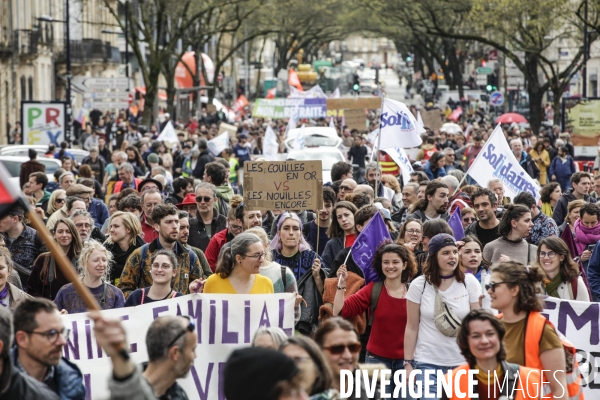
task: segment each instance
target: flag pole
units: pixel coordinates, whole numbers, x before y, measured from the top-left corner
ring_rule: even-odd
[[[29,205],[22,199],[19,200],[20,205],[25,207],[27,217],[31,226],[36,230],[47,247],[59,268],[68,281],[73,284],[75,291],[82,299],[89,311],[100,311],[102,310],[97,301],[90,291],[81,281],[72,265],[58,245],[41,219]],[[120,347],[119,353],[125,360],[129,360],[129,355],[126,349]]]
[[[379,154],[380,150],[381,130],[381,114],[383,111],[384,101],[385,95],[382,91],[382,96],[380,112],[380,120],[378,137],[377,142],[376,156],[377,168],[377,172],[379,172],[380,167]],[[374,198],[380,197],[378,195],[378,180],[380,184],[380,177],[379,179],[377,178],[382,172],[379,174],[376,173],[375,187],[374,189],[375,193]]]
[[[316,219],[317,234],[316,247],[316,252],[318,256],[319,243],[320,225],[319,227],[318,220],[319,216],[319,212],[317,212]]]

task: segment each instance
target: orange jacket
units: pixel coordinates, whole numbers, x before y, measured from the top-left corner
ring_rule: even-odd
[[[113,194],[115,193],[119,193],[121,190],[123,185],[123,181],[117,181],[114,186]],[[135,187],[133,188],[137,190],[137,189],[142,181],[141,179],[135,178],[134,177],[134,181]]]
[[[536,400],[540,398],[541,380],[540,371],[536,369],[519,366],[519,383],[518,388],[514,390],[515,400]],[[452,372],[452,376],[453,392],[451,397],[448,398],[451,400],[470,400],[467,396],[469,392],[469,377],[468,372],[471,367],[467,364],[455,368]],[[464,369],[466,373],[462,374],[459,378],[459,386],[457,389],[454,385],[456,373]],[[458,396],[458,392],[462,393],[461,397]],[[502,385],[505,383],[501,382],[499,383]],[[525,381],[526,386],[523,385]]]

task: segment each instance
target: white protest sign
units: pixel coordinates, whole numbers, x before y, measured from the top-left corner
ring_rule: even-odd
[[[410,174],[414,171],[407,155],[403,148],[386,148],[388,149],[381,149],[388,154],[396,164],[400,167],[402,175],[403,183],[405,186],[410,180]]]
[[[277,139],[277,135],[276,134],[270,125],[268,125],[266,130],[264,139],[263,144],[263,156],[269,160],[275,160],[279,151],[279,143]]]
[[[208,149],[214,156],[218,156],[224,150],[229,147],[229,135],[227,131],[225,131],[215,138],[208,141],[207,146],[208,144]]]
[[[381,133],[380,144],[381,149],[397,147],[407,148],[419,146],[423,143],[420,134],[425,132],[425,129],[419,124],[410,110],[402,103],[391,99],[383,98],[379,129]]]
[[[543,313],[553,324],[555,328],[567,338],[577,349],[577,355],[584,393],[586,399],[600,399],[600,302],[583,302],[547,297],[545,301],[545,305]]]
[[[486,188],[488,182],[492,179],[497,178],[501,180],[504,186],[506,196],[512,199],[518,194],[525,191],[530,193],[534,196],[536,200],[540,200],[540,190],[539,186],[535,180],[529,176],[516,159],[509,146],[499,124],[486,142],[467,172],[477,183]]]
[[[161,133],[156,140],[159,141],[164,141],[174,143],[179,143],[179,140],[171,122],[170,120],[165,126],[165,127]]]
[[[101,311],[105,317],[122,318],[130,349],[132,362],[138,364],[148,360],[145,342],[146,333],[153,320],[160,316],[169,315],[178,315],[189,316],[195,324],[198,341],[196,352],[197,356],[188,376],[178,381],[190,399],[225,399],[222,390],[222,371],[229,354],[235,349],[249,346],[255,331],[262,326],[278,326],[285,330],[288,335],[292,335],[294,326],[294,295],[290,293],[264,295],[213,295],[195,294],[152,303],[136,307],[123,308]],[[83,374],[87,393],[86,398],[94,400],[110,398],[107,383],[112,373],[112,364],[96,343],[93,332],[93,324],[86,313],[62,315],[65,326],[71,331],[64,350],[64,356],[79,367]]]

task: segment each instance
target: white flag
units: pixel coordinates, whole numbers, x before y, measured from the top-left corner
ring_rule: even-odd
[[[295,129],[297,125],[297,122],[299,114],[299,107],[300,106],[296,105],[292,114],[290,117],[286,128],[285,135],[286,139],[288,134],[291,129]]]
[[[225,131],[215,138],[208,141],[208,149],[214,156],[218,156],[222,151],[229,147],[229,136],[227,131]]]
[[[164,141],[174,143],[179,143],[179,140],[171,122],[170,120],[165,126],[165,127],[156,140],[159,141]]]
[[[422,117],[419,110],[418,112],[417,110],[417,121],[421,127],[424,127],[424,123]]]
[[[279,145],[276,134],[270,125],[268,125],[265,134],[263,144],[263,155],[266,159],[271,160],[275,160],[279,151]]]
[[[505,195],[512,199],[518,194],[522,192],[529,192],[534,196],[536,200],[540,200],[540,188],[537,182],[527,174],[527,173],[521,166],[512,152],[505,138],[499,123],[492,134],[486,142],[467,172],[481,186],[486,187],[490,180],[496,178],[500,179],[504,185]]]
[[[339,87],[337,87],[334,91],[329,98],[336,99],[341,97]]]
[[[306,91],[301,91],[295,87],[291,86],[289,87],[290,91],[288,98],[325,98],[327,97],[319,85],[316,85],[310,89]]]
[[[296,150],[300,150],[305,148],[305,126],[303,123],[300,130],[296,136],[295,136],[292,147]]]
[[[423,143],[420,134],[425,132],[424,128],[420,126],[414,116],[406,106],[405,104],[391,99],[384,98],[380,118],[381,141],[380,146],[382,149],[399,147],[404,148],[418,147]]]
[[[403,148],[395,147],[397,148],[391,148],[383,149],[390,157],[400,168],[402,174],[403,184],[406,185],[410,180],[410,174],[414,171],[407,155]]]
[[[332,116],[331,118],[330,116],[329,127],[334,128],[335,128],[334,117]]]

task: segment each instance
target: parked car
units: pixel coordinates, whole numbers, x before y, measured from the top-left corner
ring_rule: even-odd
[[[343,141],[337,134],[336,128],[324,127],[304,127],[305,143],[305,147],[309,148],[320,147],[332,147],[336,149],[341,145]],[[288,151],[293,150],[293,145],[295,138],[300,132],[302,128],[298,128],[289,130],[287,137],[284,141],[284,145]]]
[[[11,178],[10,179],[11,184],[20,191],[22,189],[20,186],[20,177],[21,165],[29,160],[29,156],[13,156],[0,154],[0,162],[3,164],[10,174]],[[54,180],[54,172],[59,168],[61,168],[61,162],[57,159],[42,157],[40,157],[36,160],[45,165],[46,169],[45,171],[49,181],[50,182]]]
[[[36,150],[38,154],[38,159],[42,158],[48,149],[48,145],[12,145],[8,146],[5,146],[0,149],[0,155],[21,156],[27,157],[27,162],[28,158],[28,151],[31,147]],[[69,148],[68,151],[75,157],[77,164],[81,164],[82,160],[89,155],[89,151],[75,148]],[[107,162],[111,162],[108,159]]]
[[[343,154],[339,149],[331,147],[320,147],[316,148],[307,148],[300,150],[293,150],[288,153],[287,158],[289,160],[303,160],[307,161],[312,160],[322,160],[322,172],[323,184],[331,182],[331,171],[332,167],[336,162],[345,161]]]

